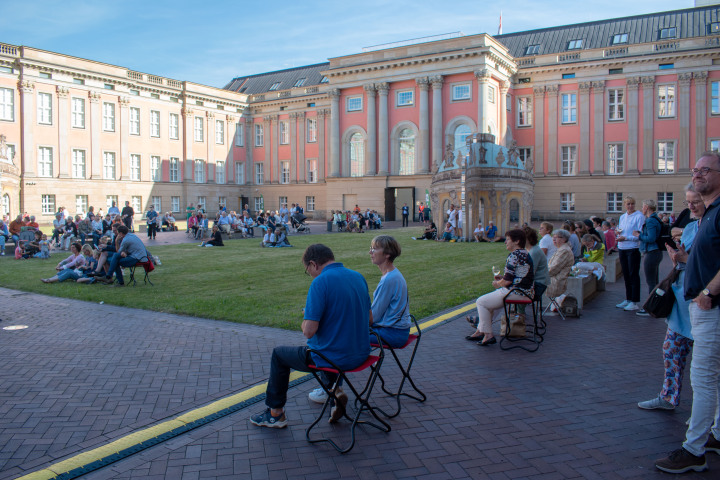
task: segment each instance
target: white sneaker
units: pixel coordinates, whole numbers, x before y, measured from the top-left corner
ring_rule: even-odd
[[[628,300],[624,300],[624,301],[616,305],[616,308],[621,308],[623,309],[628,306],[631,302]]]
[[[310,401],[320,404],[324,404],[327,399],[327,393],[321,388],[317,388],[309,393],[308,397]]]
[[[625,306],[623,310],[628,311],[632,311],[639,310],[640,308],[638,305],[633,302],[629,302],[627,306]]]

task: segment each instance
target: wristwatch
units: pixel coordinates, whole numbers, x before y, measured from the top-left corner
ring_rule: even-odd
[[[710,291],[706,288],[704,289],[703,289],[701,293],[708,297],[712,299],[714,296],[714,295],[710,293]]]

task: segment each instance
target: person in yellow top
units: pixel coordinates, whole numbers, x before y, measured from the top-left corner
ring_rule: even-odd
[[[594,262],[602,265],[604,260],[605,248],[604,244],[596,236],[589,234],[585,234],[582,238],[582,243],[585,248],[585,252],[581,261],[584,262]]]

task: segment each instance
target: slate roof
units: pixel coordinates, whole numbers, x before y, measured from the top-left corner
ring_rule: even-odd
[[[306,87],[320,84],[323,76],[319,73],[329,67],[329,62],[316,64],[271,72],[242,77],[237,77],[222,88],[229,90],[250,95],[258,94],[268,92],[273,84],[280,82],[279,86],[272,91],[291,89],[302,78],[307,79],[302,86]]]
[[[657,42],[661,40],[659,31],[663,28],[677,27],[677,39],[705,36],[709,34],[709,24],[720,21],[720,5],[692,8],[604,20],[493,36],[509,49],[509,54],[516,58],[526,56],[527,47],[531,45],[540,45],[538,55],[578,51],[580,50],[568,50],[569,41],[583,39],[582,49],[606,48],[612,46],[613,36],[617,34],[628,34],[627,42],[621,45]]]

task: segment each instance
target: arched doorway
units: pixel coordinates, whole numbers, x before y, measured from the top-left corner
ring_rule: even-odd
[[[511,199],[509,203],[509,222],[512,224],[519,223],[520,219],[519,210],[519,203],[517,199]]]

